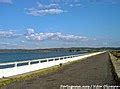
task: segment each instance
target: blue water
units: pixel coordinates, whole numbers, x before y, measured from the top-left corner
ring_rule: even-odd
[[[17,52],[15,53],[0,53],[0,63],[10,62],[21,61],[30,60],[39,59],[46,58],[55,57],[64,56],[71,55],[80,54],[84,54],[80,52],[40,52],[42,53],[38,52],[39,53],[35,52],[37,53],[29,52]]]

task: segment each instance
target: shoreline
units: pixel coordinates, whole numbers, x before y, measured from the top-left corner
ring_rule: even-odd
[[[85,60],[81,60],[70,62],[67,64],[63,65],[62,67],[58,67],[59,70],[56,70],[56,72],[52,72],[45,75],[45,74],[41,76],[33,77],[32,79],[24,80],[18,82],[14,82],[10,84],[3,87],[1,88],[4,89],[20,89],[18,88],[27,89],[59,89],[60,87],[60,85],[82,85],[80,86],[87,85],[107,85],[118,85],[118,84],[114,79],[111,68],[112,68],[109,57],[108,53],[103,53],[98,55],[89,57],[84,59]],[[70,66],[69,64],[70,63]]]
[[[14,83],[12,82],[20,81],[24,79],[28,79],[32,77],[32,78],[37,75],[41,75],[53,72],[57,71],[62,68],[63,68],[68,65],[76,63],[83,60],[87,58],[89,58],[93,56],[100,55],[98,54],[94,55],[93,55],[86,57],[82,57],[81,59],[77,60],[71,61],[64,63],[62,67],[60,67],[60,65],[53,66],[48,68],[41,69],[36,71],[34,71],[27,73],[14,76],[10,77],[11,78],[6,78],[6,79],[1,81],[0,84],[1,87],[6,85],[9,84]],[[102,54],[102,53],[101,52],[101,54]],[[54,69],[54,70],[53,71],[53,69]],[[36,75],[36,73],[37,73],[37,74]]]

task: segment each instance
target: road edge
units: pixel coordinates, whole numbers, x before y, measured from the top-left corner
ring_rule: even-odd
[[[9,84],[16,82],[27,80],[31,79],[35,77],[41,76],[49,73],[53,73],[59,71],[60,69],[65,67],[66,66],[70,65],[74,63],[76,63],[80,61],[84,60],[91,57],[105,53],[106,52],[101,52],[97,53],[92,53],[92,55],[88,56],[84,56],[84,57],[79,59],[79,60],[70,61],[66,63],[63,64],[63,66],[58,65],[46,68],[40,69],[35,71],[29,72],[31,73],[26,73],[14,76],[10,77],[7,77],[1,81],[0,82],[0,88],[1,88]]]
[[[112,69],[114,76],[116,81],[120,82],[120,60],[116,60],[118,59],[109,52],[110,60],[113,68]]]

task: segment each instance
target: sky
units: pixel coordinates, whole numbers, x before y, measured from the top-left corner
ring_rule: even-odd
[[[0,49],[35,49],[50,48],[71,47],[120,47],[120,0],[0,0]]]

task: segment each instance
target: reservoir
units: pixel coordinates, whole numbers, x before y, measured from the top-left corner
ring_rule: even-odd
[[[81,55],[85,53],[83,52],[72,52],[61,51],[57,52],[15,52],[9,53],[11,52],[7,53],[9,52],[5,53],[0,53],[0,63],[12,62],[21,61],[32,60],[41,59],[55,57],[59,57],[63,56],[74,55],[81,54]]]

